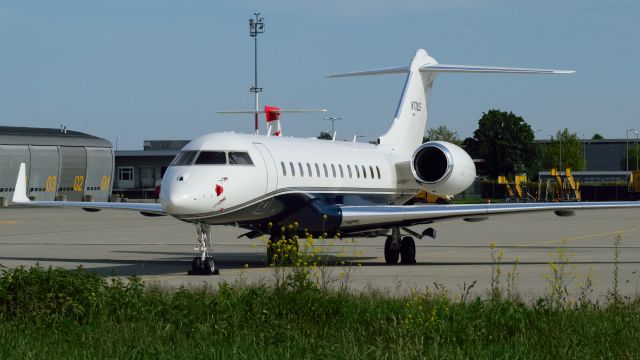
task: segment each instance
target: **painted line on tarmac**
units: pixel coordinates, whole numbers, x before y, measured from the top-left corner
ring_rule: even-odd
[[[18,222],[16,221],[0,221],[0,225],[7,224],[18,224]]]
[[[515,246],[518,247],[522,247],[533,246],[554,244],[557,243],[574,241],[590,239],[604,236],[622,234],[640,231],[640,228],[636,227],[633,228],[608,232],[591,234],[579,236],[565,238],[547,241],[543,242],[539,242]]]

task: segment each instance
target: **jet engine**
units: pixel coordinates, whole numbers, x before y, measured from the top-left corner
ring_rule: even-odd
[[[454,195],[467,189],[474,182],[476,175],[476,170],[475,165],[471,157],[460,147],[451,143],[440,141],[432,141],[423,144],[414,152],[411,163],[411,169],[415,178],[427,192],[439,195]]]

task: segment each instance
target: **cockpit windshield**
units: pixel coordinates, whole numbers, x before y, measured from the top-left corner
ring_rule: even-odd
[[[191,165],[198,152],[196,151],[182,151],[176,156],[170,165],[171,166],[178,166]]]
[[[181,151],[175,158],[169,166],[203,165],[253,165],[253,162],[248,152],[244,151]]]
[[[196,165],[223,165],[227,163],[226,156],[225,152],[221,151],[201,151],[197,158],[195,162]]]

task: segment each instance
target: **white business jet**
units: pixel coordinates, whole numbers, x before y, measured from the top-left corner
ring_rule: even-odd
[[[440,73],[570,74],[574,71],[439,64],[421,48],[415,54],[409,66],[332,75],[336,77],[406,73],[406,82],[391,128],[373,144],[233,133],[211,133],[193,140],[182,149],[166,171],[161,183],[160,204],[139,204],[131,203],[30,201],[27,196],[24,163],[20,168],[13,199],[16,204],[40,206],[79,207],[91,211],[106,208],[138,211],[146,215],[168,215],[196,225],[199,243],[190,274],[210,274],[218,272],[208,251],[212,244],[211,225],[233,225],[248,229],[246,236],[252,238],[264,235],[279,239],[281,226],[296,222],[315,236],[325,233],[347,236],[386,236],[384,255],[387,264],[415,263],[415,237],[435,236],[435,231],[430,227],[419,233],[406,227],[453,219],[480,221],[491,215],[553,210],[559,216],[571,215],[575,209],[639,207],[638,202],[588,203],[535,203],[467,205],[427,205],[409,206],[403,205],[421,190],[444,196],[454,195],[467,189],[477,176],[474,162],[464,150],[453,144],[436,140],[421,144],[427,121],[427,99],[435,77]]]

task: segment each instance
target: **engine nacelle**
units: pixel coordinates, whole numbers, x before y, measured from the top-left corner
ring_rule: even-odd
[[[438,195],[444,196],[457,194],[467,189],[474,182],[476,175],[476,170],[475,165],[471,157],[460,147],[451,143],[440,141],[431,141],[420,146],[414,153],[411,162],[411,169],[414,176],[427,192]]]

